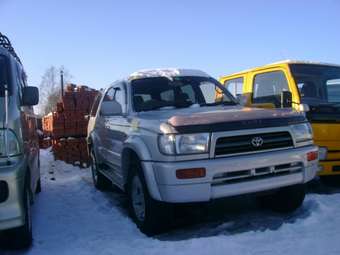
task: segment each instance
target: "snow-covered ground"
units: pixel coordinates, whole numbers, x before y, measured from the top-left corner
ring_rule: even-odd
[[[209,212],[207,217],[201,215],[197,216],[202,223],[188,225],[159,236],[152,238],[147,237],[141,233],[127,215],[126,206],[126,201],[123,195],[116,191],[103,193],[95,190],[92,185],[89,169],[81,169],[71,166],[59,161],[55,162],[50,152],[42,149],[42,193],[38,195],[33,209],[34,245],[29,251],[20,252],[0,250],[0,254],[30,254],[35,255],[72,254],[93,254],[97,255],[118,254],[124,255],[141,254],[151,255],[156,254],[168,255],[181,254],[286,254],[340,254],[340,189],[322,189],[316,184],[314,188],[319,191],[309,193],[302,208],[292,215],[284,216],[261,210],[256,205],[252,199],[243,198],[215,204],[203,209]],[[195,210],[191,210],[190,215],[186,221],[194,215]]]

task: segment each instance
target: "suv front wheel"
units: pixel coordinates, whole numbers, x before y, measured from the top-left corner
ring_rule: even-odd
[[[147,235],[150,236],[161,233],[166,230],[170,221],[172,215],[170,205],[154,200],[150,195],[147,188],[142,169],[139,163],[134,163],[130,172],[130,174],[128,178],[127,189],[129,204],[129,209],[130,215],[140,230]]]

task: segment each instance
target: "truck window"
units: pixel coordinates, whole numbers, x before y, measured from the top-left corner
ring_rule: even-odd
[[[271,103],[275,105],[275,107],[281,107],[281,91],[289,91],[288,83],[284,73],[281,71],[272,71],[274,72],[269,72],[256,75],[254,79],[253,90],[253,103]]]
[[[237,79],[227,80],[224,84],[225,86],[232,95],[237,98],[238,97],[243,94],[243,89],[244,79],[242,78],[235,78]]]
[[[326,81],[327,91],[328,97],[328,101],[332,103],[336,103],[340,102],[340,79],[331,79]]]
[[[311,105],[317,106],[321,103],[326,104],[338,104],[340,101],[340,67],[336,66],[321,65],[313,64],[291,64],[290,67],[292,74],[299,89],[302,102]]]

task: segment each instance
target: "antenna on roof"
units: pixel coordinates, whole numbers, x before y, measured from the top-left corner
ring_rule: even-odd
[[[8,50],[9,53],[20,63],[21,63],[21,61],[17,54],[16,53],[10,41],[7,36],[3,35],[0,31],[0,46],[1,46],[7,50]]]

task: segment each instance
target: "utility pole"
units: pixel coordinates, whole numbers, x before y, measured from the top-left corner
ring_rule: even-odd
[[[64,74],[63,69],[60,70],[60,74],[61,88],[61,99],[63,97],[64,93]]]

